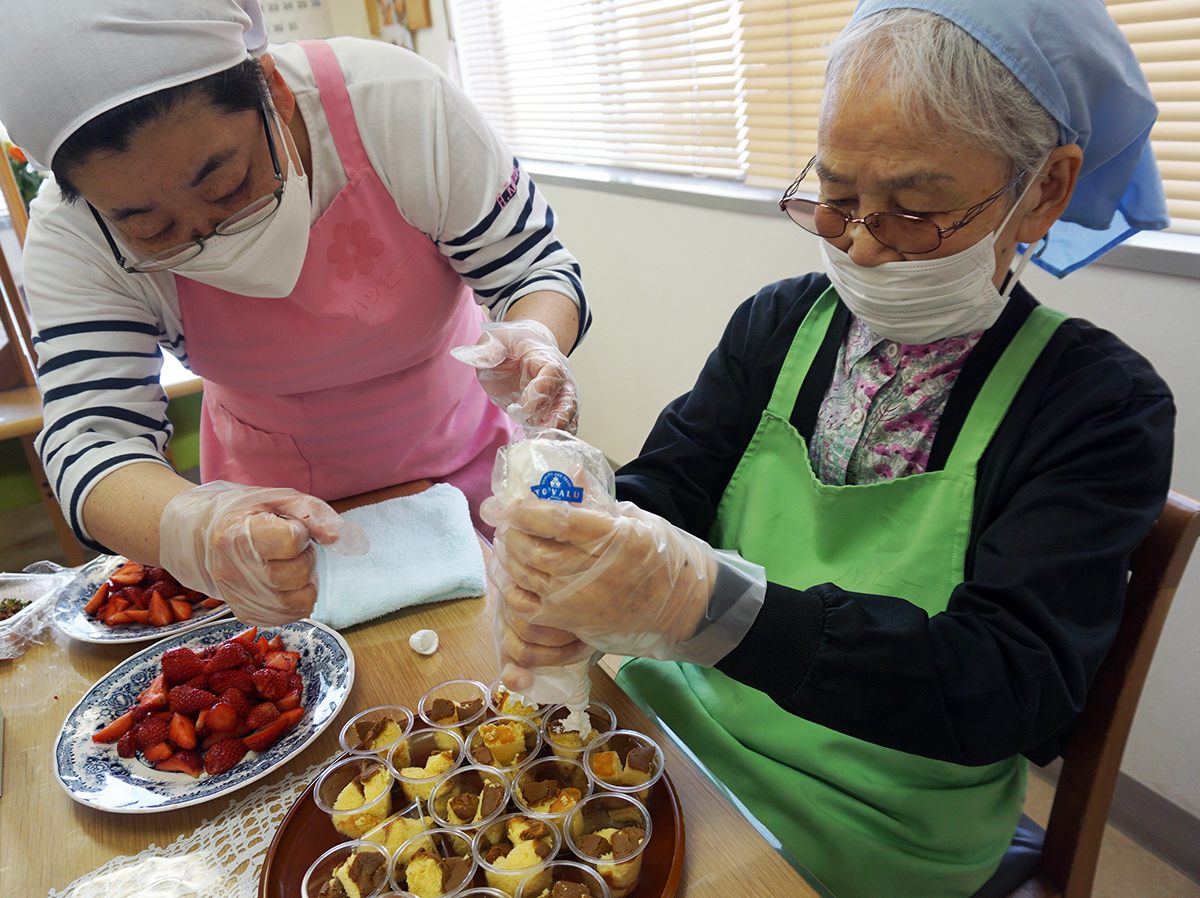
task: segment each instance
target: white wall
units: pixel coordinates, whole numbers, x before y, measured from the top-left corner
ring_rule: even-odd
[[[765,283],[821,268],[815,242],[784,218],[729,212],[576,188],[542,184],[559,221],[559,237],[578,256],[596,320],[590,335],[572,358],[582,395],[580,436],[603,449],[616,462],[633,458],[663,405],[690,387],[734,308]],[[1200,499],[1200,385],[1192,377],[1200,334],[1200,280],[1156,275],[1094,265],[1060,281],[1032,266],[1023,282],[1046,304],[1088,319],[1115,332],[1150,359],[1175,392],[1178,411],[1173,487]],[[1200,631],[1200,559],[1198,555],[1179,589],[1142,698],[1123,765],[1124,772],[1193,814],[1200,816]],[[446,68],[448,25],[443,0],[431,0],[435,27],[416,32],[417,51]]]

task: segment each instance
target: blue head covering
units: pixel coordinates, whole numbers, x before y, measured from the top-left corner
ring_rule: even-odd
[[[928,11],[951,20],[976,38],[1008,68],[1059,123],[1059,144],[1078,143],[1083,151],[1083,163],[1074,194],[1062,217],[1050,228],[1048,244],[1036,264],[1060,277],[1090,262],[1137,231],[1163,229],[1169,224],[1161,179],[1149,143],[1150,130],[1158,111],[1131,47],[1100,0],[860,0],[851,22],[891,8],[914,8]]]

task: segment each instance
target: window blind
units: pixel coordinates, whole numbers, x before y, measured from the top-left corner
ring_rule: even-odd
[[[825,48],[853,14],[856,0],[697,0],[450,0],[465,88],[520,157],[676,173],[731,180],[782,190],[815,152],[816,118],[822,92]],[[1161,112],[1150,137],[1162,173],[1174,232],[1200,235],[1200,0],[1111,0],[1107,5],[1143,67]]]
[[[742,177],[744,160],[734,7],[726,0],[591,0],[455,0],[451,9],[464,88],[519,157],[733,179]]]

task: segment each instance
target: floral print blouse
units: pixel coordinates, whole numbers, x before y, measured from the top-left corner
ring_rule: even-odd
[[[818,415],[808,454],[818,480],[831,485],[874,483],[925,471],[936,431],[951,389],[969,355],[983,334],[983,330],[926,344],[901,344],[878,336],[855,315],[839,350],[833,377]]]

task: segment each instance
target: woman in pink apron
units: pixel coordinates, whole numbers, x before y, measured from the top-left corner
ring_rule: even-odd
[[[279,62],[267,54],[256,0],[186,1],[165,12],[140,10],[115,0],[86,6],[55,2],[49,16],[89,63],[43,76],[56,81],[57,104],[4,109],[12,134],[54,170],[62,198],[43,218],[46,230],[63,217],[81,255],[106,250],[71,281],[102,300],[71,309],[75,325],[58,326],[57,307],[37,315],[48,421],[43,446],[59,496],[82,538],[95,547],[163,564],[190,587],[222,594],[249,623],[278,623],[304,615],[313,606],[312,540],[349,552],[366,551],[362,534],[349,534],[324,501],[416,479],[450,482],[466,494],[476,525],[496,449],[509,440],[517,421],[574,428],[577,393],[566,357],[589,322],[574,261],[553,237],[551,214],[519,168],[460,94],[406,53],[391,86],[379,72],[381,45],[345,40],[278,47]],[[195,488],[161,463],[162,409],[147,408],[128,390],[157,387],[158,343],[169,347],[206,381],[201,430],[201,477],[207,486]],[[43,267],[35,238],[30,295],[66,293],[42,268],[71,269],[78,258]],[[473,177],[472,166],[493,167],[499,178]]]

